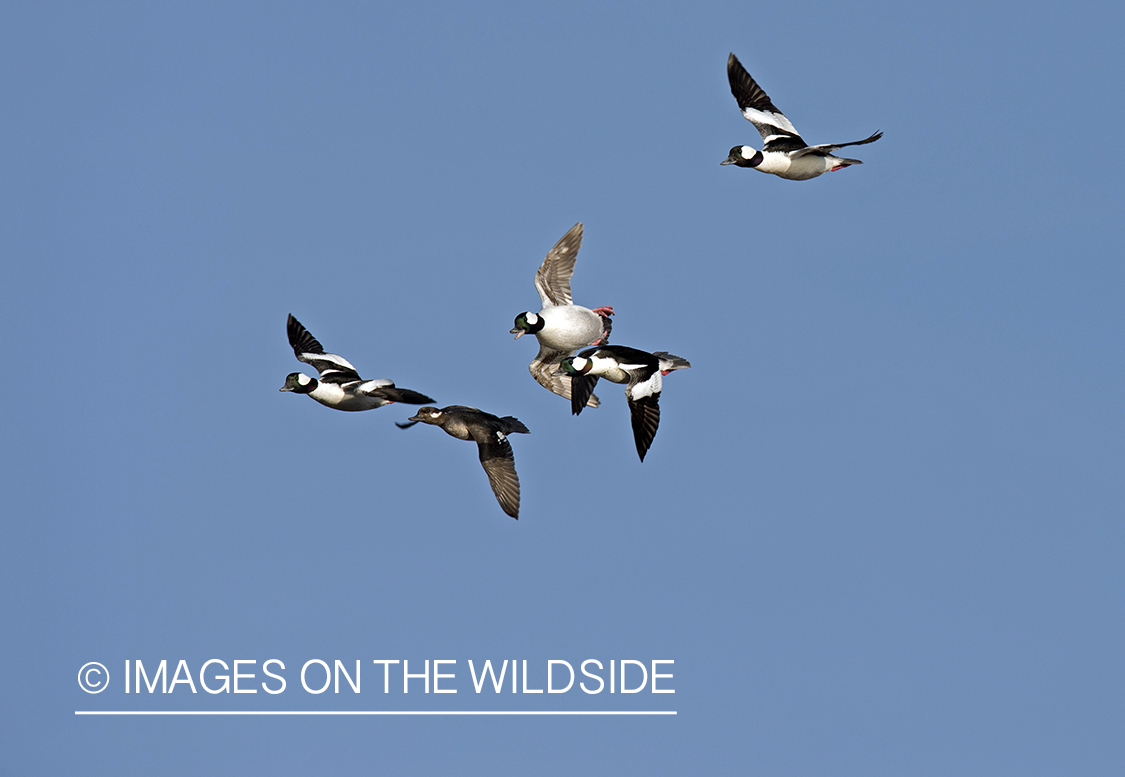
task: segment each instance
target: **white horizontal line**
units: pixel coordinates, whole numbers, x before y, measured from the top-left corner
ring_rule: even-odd
[[[136,715],[140,716],[157,715],[208,716],[231,715],[259,716],[274,715],[376,715],[423,716],[442,715],[451,716],[478,715],[503,716],[562,715],[593,716],[616,715],[632,716],[661,715],[677,715],[676,711],[548,711],[519,711],[515,710],[503,711],[478,710],[462,711],[446,711],[348,710],[306,710],[262,711],[240,710],[180,711],[156,710],[143,711],[113,710],[84,710],[75,711],[74,715]]]

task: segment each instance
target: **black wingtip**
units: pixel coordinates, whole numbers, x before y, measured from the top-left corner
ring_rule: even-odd
[[[416,391],[394,387],[390,387],[382,389],[382,393],[389,399],[396,402],[419,405],[434,404],[435,400]]]
[[[598,380],[597,376],[583,375],[576,375],[571,377],[571,402],[573,415],[579,415],[583,409],[587,406],[593,396],[593,392],[596,387]]]
[[[513,416],[506,416],[499,419],[504,425],[502,431],[506,434],[517,433],[530,434],[530,430],[517,418]]]
[[[580,415],[586,404],[588,397],[580,397],[576,391],[572,380],[571,395],[571,403],[572,415],[576,416]]]
[[[660,411],[658,401],[658,394],[637,400],[631,400],[629,404],[630,408],[631,424],[634,436],[635,447],[642,463],[657,434],[660,417]]]
[[[728,57],[727,65],[728,75],[728,81],[737,78],[741,72],[745,72],[745,69],[739,60],[733,52],[731,52]]]
[[[324,350],[319,341],[289,312],[286,326],[289,343],[298,357],[303,353],[323,354]]]
[[[505,503],[509,500],[502,499],[500,494],[494,492],[497,502],[505,514],[516,520],[519,518],[519,494],[515,494],[515,504]]]

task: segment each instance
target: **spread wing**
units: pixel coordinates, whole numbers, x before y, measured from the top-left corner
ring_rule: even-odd
[[[650,365],[638,365],[636,370],[630,370],[631,380],[626,389],[626,394],[630,410],[632,426],[636,448],[642,462],[657,432],[660,414],[658,402],[662,388],[662,375],[659,369]]]
[[[593,394],[593,391],[598,381],[598,376],[590,375],[575,375],[570,377],[572,413],[578,416],[587,404]]]
[[[823,156],[831,153],[836,150],[847,146],[860,145],[871,143],[881,138],[883,133],[881,131],[877,131],[867,138],[859,141],[837,144],[819,144],[802,148],[791,155],[794,159],[795,158],[811,154]]]
[[[656,434],[659,424],[660,412],[658,402],[660,393],[634,399],[631,395],[628,402],[630,410],[632,427],[637,451],[642,462]]]
[[[335,354],[326,353],[320,342],[290,313],[287,320],[287,331],[289,342],[298,360],[308,364],[318,371],[320,380],[327,383],[344,384],[361,380],[355,368],[344,358]]]
[[[769,146],[768,150],[783,151],[805,147],[805,143],[786,116],[774,105],[768,96],[743,67],[735,55],[731,52],[727,65],[730,88],[744,117],[752,123],[759,132],[765,145]]]
[[[520,486],[514,463],[514,456],[511,444],[501,432],[491,432],[490,439],[483,441],[477,439],[480,460],[489,480],[490,485],[498,502],[506,514],[518,520],[520,497]]]
[[[541,344],[538,354],[530,364],[529,369],[532,375],[538,383],[552,392],[567,399],[572,399],[571,382],[572,378],[565,375],[555,375],[563,358],[572,355],[568,352],[553,350]],[[585,406],[596,407],[601,403],[596,396],[590,394]]]
[[[572,305],[572,295],[570,283],[583,234],[583,226],[580,221],[572,227],[556,244],[547,255],[536,274],[535,283],[544,307],[555,305]]]

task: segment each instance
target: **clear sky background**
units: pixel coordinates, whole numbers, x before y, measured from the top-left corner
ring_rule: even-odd
[[[1117,138],[1123,126],[1121,9],[1113,3],[408,3],[41,3],[10,3],[0,26],[0,309],[9,360],[2,391],[2,772],[14,774],[405,774],[1120,775],[1125,767],[1123,453],[1123,202]],[[643,465],[634,452],[622,386],[601,385],[602,407],[576,418],[526,372],[537,344],[507,334],[517,313],[540,306],[532,278],[546,251],[578,220],[587,228],[572,287],[578,304],[615,306],[613,342],[685,356],[694,366],[666,379],[661,429]],[[524,421],[533,433],[512,439],[524,497],[518,523],[500,512],[472,447],[430,427],[394,428],[414,410],[400,405],[354,415],[278,390],[297,363],[284,336],[288,312],[367,376]],[[886,136],[853,152],[867,164],[802,183],[719,165],[733,145],[760,140],[729,94],[724,63],[733,50],[811,144]],[[673,694],[474,694],[466,661],[526,659],[539,689],[548,660],[671,660]],[[242,660],[285,662],[285,694],[123,693],[124,661],[203,663]],[[80,717],[76,710],[677,710],[676,717]],[[454,660],[456,694],[383,691],[377,659]],[[307,659],[362,661],[362,693],[304,693],[298,671]],[[108,666],[110,688],[88,696],[74,679],[88,660]]]

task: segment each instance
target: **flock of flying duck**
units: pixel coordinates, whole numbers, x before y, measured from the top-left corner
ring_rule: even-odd
[[[535,274],[535,285],[543,303],[539,312],[520,312],[510,333],[518,339],[527,333],[536,336],[540,349],[528,367],[537,383],[570,402],[573,415],[600,404],[593,391],[599,379],[624,385],[637,454],[643,462],[656,434],[660,416],[658,403],[665,375],[691,366],[687,360],[663,351],[650,352],[607,343],[612,329],[612,306],[589,308],[574,304],[570,284],[583,234],[583,224],[577,223],[554,245]],[[318,371],[317,379],[297,372],[288,375],[281,391],[305,394],[325,406],[344,411],[364,411],[397,402],[425,406],[399,427],[405,429],[420,423],[435,425],[457,439],[477,442],[479,458],[498,502],[506,514],[518,520],[520,491],[509,434],[530,432],[522,422],[511,416],[499,417],[472,407],[453,405],[442,408],[427,405],[435,400],[414,390],[398,388],[388,379],[362,380],[354,366],[341,356],[325,352],[319,341],[290,313],[287,322],[287,337],[297,359]],[[727,63],[729,85],[744,117],[754,125],[762,137],[762,149],[736,145],[721,164],[752,168],[790,180],[805,180],[863,162],[835,156],[832,152],[846,146],[873,143],[883,135],[879,131],[860,141],[809,146],[732,53]]]

